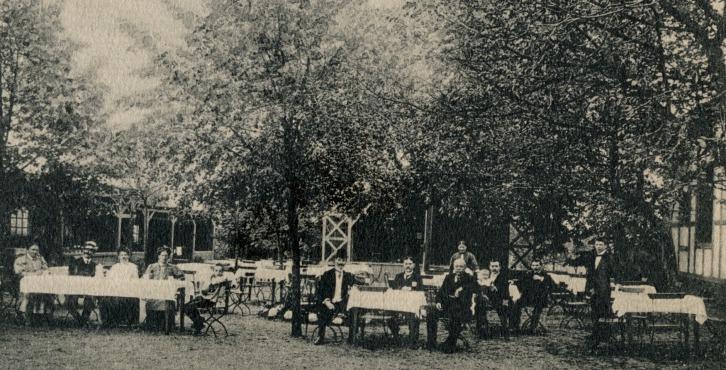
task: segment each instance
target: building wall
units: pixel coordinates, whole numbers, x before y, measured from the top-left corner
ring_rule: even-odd
[[[686,218],[687,222],[684,221],[684,217],[680,217],[680,211],[676,209],[671,220],[671,229],[672,239],[678,261],[678,271],[709,279],[726,280],[726,215],[724,215],[726,206],[726,190],[718,183],[726,179],[724,168],[717,168],[714,172],[715,187],[713,192],[712,231],[710,243],[696,243],[696,220],[698,211],[696,195],[691,196],[691,212]]]

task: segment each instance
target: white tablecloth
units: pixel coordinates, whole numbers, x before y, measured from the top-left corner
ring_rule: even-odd
[[[287,281],[288,273],[286,270],[281,270],[269,268],[257,268],[255,271],[255,281],[270,281],[274,279],[274,282]]]
[[[350,289],[347,307],[348,310],[355,308],[381,310],[397,312],[411,313],[420,318],[420,309],[427,304],[426,296],[424,292],[420,291],[408,291],[389,289],[383,292],[362,291],[354,287]]]
[[[612,306],[613,312],[619,317],[629,313],[675,313],[695,315],[696,320],[699,324],[703,324],[707,319],[707,315],[705,305],[703,299],[696,296],[688,295],[679,299],[652,299],[646,294],[636,294],[614,293],[612,296],[614,300]]]
[[[445,278],[447,274],[442,274],[440,275],[434,275],[430,278],[423,278],[423,281],[424,285],[434,286],[437,287],[441,287]]]
[[[564,283],[567,287],[567,289],[574,293],[580,293],[585,292],[586,280],[585,276],[574,276],[562,274],[553,273],[549,273],[549,275],[553,280],[557,284]]]
[[[47,275],[40,276],[28,276],[21,279],[20,284],[20,292],[25,293],[53,294],[58,295],[82,295],[164,300],[176,300],[177,290],[182,287],[193,290],[187,282],[171,280],[160,280],[130,279],[124,280],[77,276]]]
[[[642,294],[657,293],[655,286],[645,284],[639,285],[623,285],[615,284],[614,288],[613,293],[614,294],[618,292],[626,294]],[[626,290],[638,290],[640,292],[629,292]],[[625,292],[621,291],[625,288]]]
[[[365,264],[345,264],[344,271],[354,274],[365,273],[372,274],[372,270],[370,266]],[[309,266],[303,269],[305,274],[319,276],[328,271],[334,268],[333,266],[321,266]],[[287,271],[292,271],[289,267]]]
[[[199,291],[207,289],[210,285],[211,277],[213,273],[214,265],[203,263],[186,263],[176,265],[180,270],[187,271],[193,271],[194,273],[193,277],[188,275],[186,277],[187,281],[193,279]],[[235,282],[238,280],[236,274],[230,271],[224,271],[224,276],[228,281]]]

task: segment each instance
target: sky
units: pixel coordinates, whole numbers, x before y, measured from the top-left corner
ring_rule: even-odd
[[[119,100],[137,95],[154,88],[160,82],[152,78],[144,78],[138,75],[139,70],[150,64],[152,56],[146,51],[135,47],[133,40],[119,25],[129,23],[152,34],[156,44],[166,48],[172,49],[182,46],[188,31],[181,22],[173,16],[168,5],[201,15],[205,14],[204,0],[63,0],[63,10],[61,15],[64,31],[70,39],[80,44],[81,48],[74,56],[74,63],[79,72],[97,68],[99,82],[107,89],[106,110],[109,115],[108,125],[115,130],[126,128],[142,120],[146,112],[140,108],[116,107]],[[403,0],[368,0],[371,6],[379,8],[399,7]]]
[[[115,109],[115,101],[138,94],[153,88],[158,84],[157,80],[138,76],[137,72],[151,62],[151,54],[135,47],[132,38],[123,31],[120,25],[127,22],[151,32],[156,42],[171,48],[181,46],[187,30],[180,21],[174,18],[164,1],[156,0],[65,0],[61,17],[66,35],[72,40],[81,44],[81,48],[74,56],[74,63],[80,71],[97,68],[99,82],[107,88],[106,107],[110,115],[108,125],[115,129],[121,129],[141,120],[145,111],[133,108]],[[201,0],[167,0],[174,6],[200,14],[204,14],[204,7]]]

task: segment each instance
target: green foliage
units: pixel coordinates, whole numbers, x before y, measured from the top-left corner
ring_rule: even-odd
[[[20,206],[27,206],[25,197],[32,197],[44,204],[56,202],[68,208],[70,199],[64,197],[76,197],[85,187],[87,175],[74,179],[73,168],[86,161],[94,139],[94,130],[102,117],[100,110],[103,102],[100,89],[90,81],[95,77],[90,73],[74,70],[70,58],[76,46],[62,38],[58,7],[38,0],[0,1],[0,93],[0,220],[5,219],[12,210]],[[60,177],[63,170],[69,170],[68,178],[56,185],[65,188],[57,189],[55,185],[45,182],[46,178]],[[0,222],[0,238],[7,235],[7,222]]]

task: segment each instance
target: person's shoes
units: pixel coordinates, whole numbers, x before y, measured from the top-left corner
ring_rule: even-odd
[[[318,336],[314,339],[313,344],[316,345],[322,345],[324,342],[324,337],[322,336]]]

